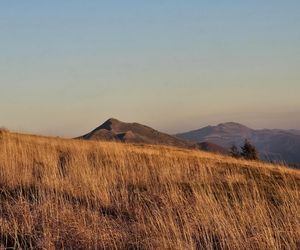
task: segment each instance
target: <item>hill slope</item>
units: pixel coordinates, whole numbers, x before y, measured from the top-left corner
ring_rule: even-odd
[[[258,162],[249,162],[198,151],[162,146],[122,144],[121,143],[74,140],[23,135],[0,132],[0,248],[25,249],[218,249],[300,249],[300,175],[298,171]]]
[[[270,129],[256,130],[252,129],[240,124],[230,122],[232,123],[223,123],[216,126],[209,126],[196,130],[175,135],[179,138],[201,142],[209,141],[228,149],[234,144],[238,146],[242,145],[245,139],[249,139],[257,148],[262,158],[266,160],[281,161],[289,163],[300,163],[300,136],[296,130],[291,131],[287,130]]]

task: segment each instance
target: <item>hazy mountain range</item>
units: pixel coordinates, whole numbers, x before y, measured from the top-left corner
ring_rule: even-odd
[[[291,163],[300,163],[300,130],[294,130],[268,129],[255,130],[238,123],[228,122],[230,123],[223,123],[216,126],[209,126],[196,130],[184,133],[177,134],[176,136],[183,139],[200,142],[208,141],[219,145],[228,149],[234,144],[238,146],[242,145],[245,139],[247,139],[257,147],[261,158],[265,160],[280,161]]]
[[[287,130],[290,132],[294,134],[300,135],[300,130],[290,129],[292,130]]]
[[[188,132],[172,135],[160,132],[150,127],[137,123],[127,123],[111,118],[92,131],[78,138],[88,140],[95,140],[118,141],[129,143],[158,144],[173,146],[182,148],[195,149],[224,154],[228,154],[229,149],[232,145],[241,146],[246,138],[255,145],[260,155],[263,160],[284,162],[289,163],[300,163],[300,130],[291,130],[269,129],[255,130],[241,124],[232,122],[220,124],[216,126],[209,126]]]

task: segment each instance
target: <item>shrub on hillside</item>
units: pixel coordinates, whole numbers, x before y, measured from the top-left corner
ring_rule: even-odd
[[[248,160],[259,160],[258,154],[255,146],[253,145],[246,139],[244,144],[241,148],[242,151],[241,154],[242,157]]]
[[[232,145],[232,147],[230,149],[230,155],[235,158],[240,158],[241,156],[241,155],[236,145]]]
[[[238,149],[236,145],[233,145],[230,149],[230,155],[235,158],[243,158],[249,160],[259,160],[258,154],[255,146],[253,145],[246,139],[243,146],[241,148],[241,153]]]

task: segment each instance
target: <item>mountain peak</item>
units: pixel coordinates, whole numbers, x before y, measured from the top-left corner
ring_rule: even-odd
[[[96,129],[96,130],[103,129],[110,130],[110,131],[114,129],[116,126],[120,126],[118,125],[124,123],[122,122],[117,119],[113,118],[110,118],[107,120],[101,125],[97,128]]]
[[[226,127],[230,128],[228,127],[234,128],[232,127],[237,128],[249,128],[244,125],[239,123],[233,122],[224,122],[226,123],[221,123],[216,126],[219,127]]]
[[[109,118],[108,120],[103,123],[120,123],[121,121],[115,118]]]
[[[158,131],[150,127],[137,123],[129,123],[120,121],[114,118],[110,118],[101,125],[92,131],[87,134],[80,137],[80,139],[93,140],[108,140],[119,141],[129,143],[157,144],[160,144],[185,148],[191,148],[196,149],[200,147],[194,142],[191,142],[184,140],[178,138]]]

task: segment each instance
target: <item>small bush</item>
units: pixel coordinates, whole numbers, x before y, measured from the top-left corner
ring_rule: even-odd
[[[258,154],[256,149],[255,146],[254,146],[247,140],[245,140],[244,146],[241,147],[242,150],[241,155],[243,157],[248,160],[259,160]]]
[[[236,145],[232,145],[232,147],[230,149],[230,155],[235,158],[240,158],[241,156],[241,155]]]
[[[246,139],[243,146],[241,148],[241,153],[238,149],[236,145],[232,145],[229,152],[232,157],[237,158],[243,158],[249,160],[259,160],[258,154],[255,146],[253,145]]]

